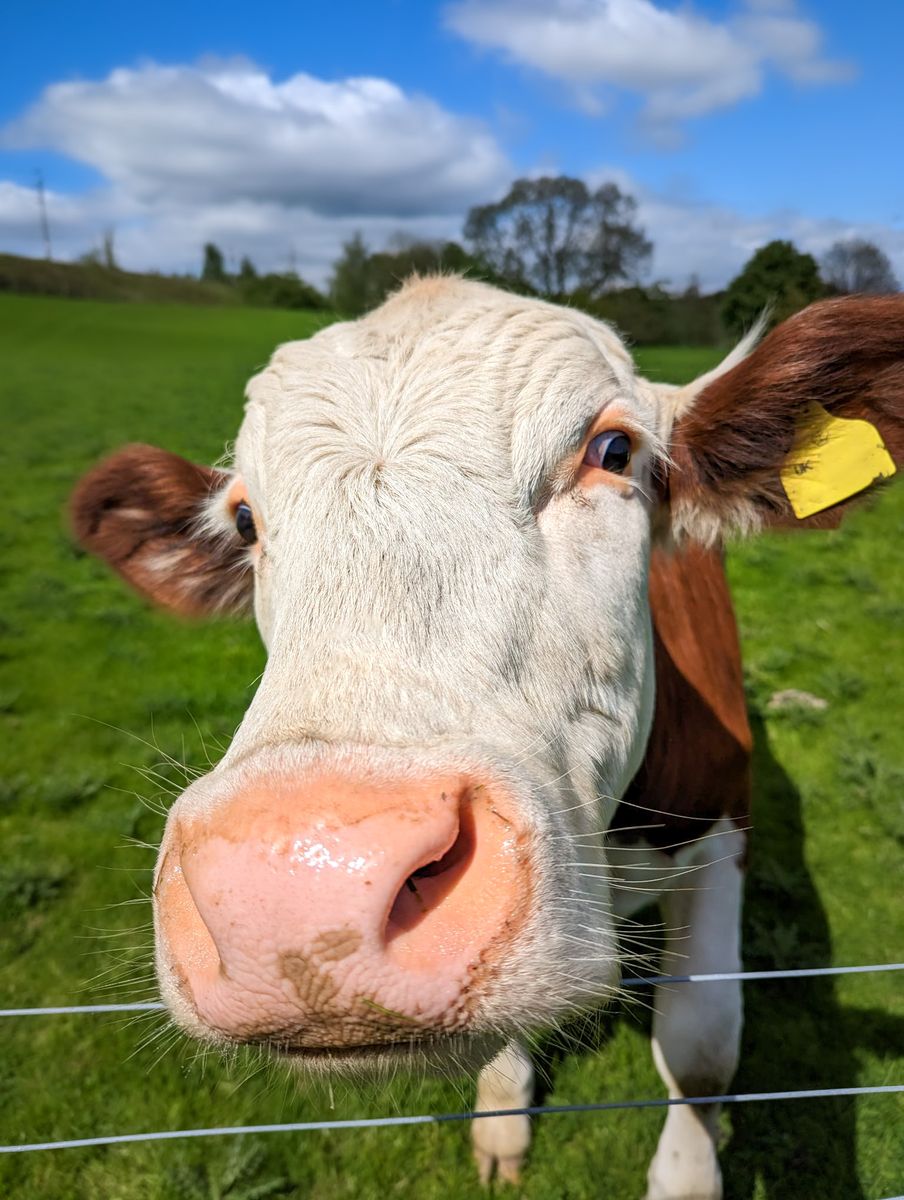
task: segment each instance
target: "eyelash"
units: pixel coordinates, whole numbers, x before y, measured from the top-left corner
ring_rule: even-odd
[[[234,520],[235,526],[241,540],[250,546],[256,544],[258,537],[254,517],[250,505],[245,501],[241,501],[237,504],[234,514]]]
[[[622,476],[629,466],[634,452],[634,448],[630,434],[618,428],[601,431],[592,437],[586,447],[582,465]]]

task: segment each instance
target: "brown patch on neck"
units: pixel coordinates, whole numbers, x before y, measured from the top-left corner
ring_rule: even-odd
[[[737,628],[720,551],[709,551],[694,545],[674,554],[653,552],[649,588],[654,630],[656,693],[653,724],[644,760],[616,812],[611,829],[647,826],[637,834],[656,847],[669,849],[702,836],[719,817],[728,816],[746,825],[749,812],[752,738],[747,716]]]

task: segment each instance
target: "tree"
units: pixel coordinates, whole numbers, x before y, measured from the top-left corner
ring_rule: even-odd
[[[341,256],[334,265],[329,291],[331,302],[337,311],[347,316],[357,316],[372,307],[372,284],[369,266],[369,252],[360,233],[355,233],[351,239],[343,244]]]
[[[288,272],[281,274],[274,273],[259,275],[255,272],[249,275],[240,273],[235,283],[245,303],[250,305],[294,309],[323,310],[327,307],[326,298],[312,285],[293,272]]]
[[[401,232],[390,237],[386,250],[370,253],[359,233],[344,245],[342,255],[334,265],[330,288],[330,298],[335,309],[345,315],[354,316],[366,312],[380,303],[410,276],[469,271],[479,273],[479,264],[457,243],[423,241]]]
[[[111,226],[106,229],[104,233],[102,243],[101,258],[104,266],[109,270],[114,270],[118,269],[115,252],[115,229]]]
[[[739,336],[752,326],[764,311],[768,310],[770,328],[826,293],[814,257],[797,250],[791,242],[776,240],[758,249],[726,290],[722,312],[724,323],[731,334]]]
[[[247,283],[257,278],[257,271],[251,259],[246,254],[240,261],[238,277],[239,281]]]
[[[562,176],[517,180],[502,201],[470,209],[463,233],[477,255],[493,272],[513,283],[552,296],[562,296],[577,288],[594,297],[618,281],[634,281],[651,254],[652,245],[635,222],[637,203],[612,182],[591,191],[582,180]]]
[[[823,276],[828,286],[840,293],[888,294],[899,290],[899,285],[888,257],[877,245],[865,239],[853,238],[835,242],[823,258],[822,265]]]
[[[204,255],[201,275],[201,279],[206,282],[225,282],[227,278],[224,263],[224,257],[222,252],[216,244],[209,242],[204,245],[203,251]]]
[[[511,281],[501,278],[484,262],[477,259],[456,242],[428,241],[400,232],[390,238],[384,250],[371,253],[358,234],[344,245],[342,255],[334,265],[330,288],[330,300],[337,311],[349,316],[358,315],[375,307],[413,275],[461,274],[505,286],[511,286]],[[532,291],[526,284],[521,290]]]

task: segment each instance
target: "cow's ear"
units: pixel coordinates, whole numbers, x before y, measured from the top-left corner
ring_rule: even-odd
[[[904,460],[904,296],[843,298],[816,303],[778,326],[751,353],[679,393],[671,444],[671,463],[666,486],[673,534],[711,544],[730,534],[751,532],[764,527],[830,527],[837,525],[848,504],[895,471]]]
[[[74,534],[83,547],[106,561],[137,591],[170,610],[191,616],[243,610],[250,604],[253,587],[253,573],[247,547],[237,535],[219,527],[210,512],[210,499],[230,484],[228,473],[199,465],[152,446],[135,444],[122,449],[93,468],[78,484],[70,501]]]

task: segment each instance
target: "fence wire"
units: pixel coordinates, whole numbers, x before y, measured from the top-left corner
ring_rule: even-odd
[[[298,1133],[440,1124],[498,1117],[524,1115],[532,1117],[628,1110],[774,1101],[804,1100],[900,1093],[904,1092],[904,1084],[863,1087],[849,1087],[719,1095],[699,1097],[648,1099],[565,1105],[537,1106],[481,1111],[368,1118],[322,1120],[318,1121],[136,1133],[0,1146],[0,1153],[7,1154],[207,1137],[294,1132]]]
[[[904,1084],[813,1089],[675,1098],[642,1099],[566,1105],[534,1106],[509,1109],[369,1118],[341,1119],[245,1126],[142,1132],[20,1144],[0,1145],[0,1154],[15,1154],[42,1151],[165,1141],[194,1138],[276,1133],[300,1133],[439,1124],[503,1116],[525,1115],[530,1117],[707,1105],[818,1099],[904,1093]],[[849,975],[904,970],[904,963],[892,963],[764,971],[749,971],[626,978],[621,983],[627,988],[736,981],[755,981]],[[165,1005],[155,1001],[126,1004],[105,1004],[2,1009],[0,1017],[163,1011]],[[904,1195],[887,1199],[904,1200]]]
[[[735,981],[754,981],[850,975],[904,970],[904,963],[803,968],[782,970],[770,970],[640,977],[629,977],[622,980],[621,985],[626,988]],[[146,1002],[0,1009],[0,1017],[14,1017],[162,1011],[166,1008],[161,1002]]]

